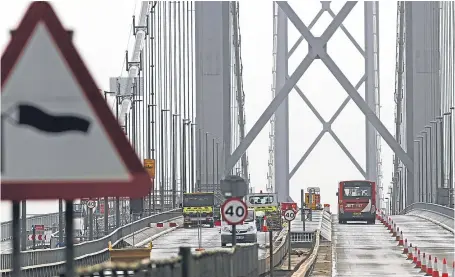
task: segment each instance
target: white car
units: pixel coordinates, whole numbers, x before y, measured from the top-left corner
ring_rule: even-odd
[[[248,213],[247,217],[243,223],[236,225],[236,243],[256,243],[257,241],[256,213],[255,213],[254,209],[248,209]],[[222,221],[220,230],[221,236],[221,245],[226,247],[226,244],[232,243],[232,226],[227,224],[225,221]]]

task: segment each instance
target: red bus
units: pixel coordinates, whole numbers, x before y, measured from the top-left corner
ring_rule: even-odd
[[[376,202],[376,186],[375,182],[363,180],[359,181],[355,180],[343,181],[339,182],[338,192],[336,194],[338,197],[338,216],[340,224],[344,224],[348,221],[365,221],[369,224],[375,224],[376,210],[375,204]]]

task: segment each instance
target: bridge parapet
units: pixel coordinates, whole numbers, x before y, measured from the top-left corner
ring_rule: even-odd
[[[75,245],[76,266],[85,266],[99,264],[109,259],[108,246],[109,241],[114,242],[113,245],[117,244],[124,237],[147,227],[152,223],[164,221],[181,216],[181,209],[177,209],[159,214],[149,216],[123,226],[116,229],[108,235],[96,240],[86,242]],[[42,268],[46,269],[63,267],[65,263],[65,247],[63,248],[29,251],[25,251],[21,252],[21,267],[26,271],[34,272],[31,276],[54,276],[59,275],[48,275],[43,271],[38,271],[43,273],[38,275],[36,269]],[[0,261],[0,271],[3,276],[7,276],[11,270],[12,266],[12,253],[1,254]]]
[[[114,268],[118,276],[130,276],[131,272],[143,274],[138,276],[162,277],[181,276],[183,271],[187,272],[187,276],[259,276],[265,274],[270,270],[270,254],[260,259],[258,255],[258,244],[248,244],[238,245],[234,248],[228,248],[212,250],[207,250],[192,255],[189,248],[180,248],[180,252],[178,257],[167,259],[154,259],[133,263],[116,263],[106,262],[110,260],[110,255],[106,243],[106,247],[100,251],[76,258],[76,266],[80,267],[77,276],[110,276]],[[57,263],[28,267],[23,268],[23,276],[40,276],[44,277],[59,276],[66,276],[61,274],[65,269],[65,261],[55,262]],[[277,237],[273,254],[274,267],[282,262],[288,250],[288,238],[287,231],[283,230]],[[2,271],[2,276],[7,277],[11,276],[11,270]]]
[[[414,216],[422,218],[432,222],[452,232],[453,234],[454,230],[453,226],[455,222],[454,220],[455,210],[449,207],[430,203],[413,203],[404,209],[400,214],[405,215]]]

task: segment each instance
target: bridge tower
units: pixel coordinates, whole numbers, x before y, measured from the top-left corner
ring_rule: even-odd
[[[364,29],[365,37],[362,48],[342,23],[351,12],[358,2],[347,2],[337,14],[332,11],[329,1],[322,1],[320,10],[309,26],[305,25],[299,16],[288,2],[274,2],[276,23],[274,24],[275,40],[274,98],[228,161],[227,169],[231,167],[240,157],[271,118],[274,125],[272,132],[273,152],[273,160],[274,170],[269,175],[269,182],[268,189],[277,191],[279,201],[286,201],[290,199],[289,192],[289,181],[297,171],[321,139],[326,133],[330,134],[362,175],[366,178],[377,182],[379,188],[377,198],[379,202],[382,196],[381,149],[380,138],[382,137],[404,164],[412,165],[412,160],[401,147],[380,120],[379,85],[379,36],[378,31],[379,11],[377,2],[358,3],[364,6]],[[303,91],[296,85],[316,58],[322,61],[331,73],[338,81],[348,95],[341,105],[334,113],[331,119],[326,121],[308,99]],[[307,106],[322,123],[323,128],[315,140],[292,169],[289,164],[289,112],[287,97],[292,89],[298,93]],[[366,134],[366,165],[362,166],[347,149],[332,129],[332,124],[351,99],[365,116]],[[336,47],[327,43],[338,28],[344,32],[365,59],[363,70],[364,74],[357,83],[352,84],[340,68],[329,55],[326,47]],[[307,41],[309,51],[294,72],[288,72],[287,67],[288,62],[295,50],[303,41]],[[334,19],[320,37],[311,34],[311,29],[325,12]],[[296,44],[289,48],[287,29],[289,23],[294,25],[301,35]],[[365,82],[365,98],[360,95],[358,90]],[[271,189],[271,183],[276,187]],[[320,86],[325,87],[322,82]]]

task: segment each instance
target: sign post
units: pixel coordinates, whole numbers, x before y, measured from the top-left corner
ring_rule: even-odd
[[[93,234],[94,236],[93,227],[93,211],[96,207],[96,201],[94,200],[88,200],[86,203],[86,205],[89,211],[89,215],[88,222],[89,220],[88,226],[89,224],[89,239],[90,241],[93,240]]]
[[[231,198],[224,202],[221,208],[223,218],[228,224],[232,225],[232,245],[235,246],[236,244],[236,233],[235,226],[242,222],[246,219],[248,213],[247,206],[244,201],[239,198]]]
[[[305,210],[304,193],[304,189],[301,189],[301,219],[303,226],[303,232],[305,232],[305,222],[306,224],[305,219],[306,219]]]
[[[289,236],[288,243],[288,270],[291,270],[291,238],[290,240],[291,232],[291,222],[295,219],[296,215],[294,210],[293,209],[289,209],[285,211],[284,219],[288,222],[288,238]]]
[[[229,200],[233,198],[242,202],[244,206],[245,211],[244,215],[246,219],[247,213],[247,207],[245,203],[241,200],[248,192],[248,186],[243,178],[239,176],[233,175],[229,175],[223,180],[221,180],[221,189],[222,193],[228,200],[222,205],[221,210],[222,215],[224,220],[229,223],[224,216],[223,207]],[[234,247],[236,243],[236,224],[232,224],[232,246]],[[242,219],[239,223],[243,221]]]

